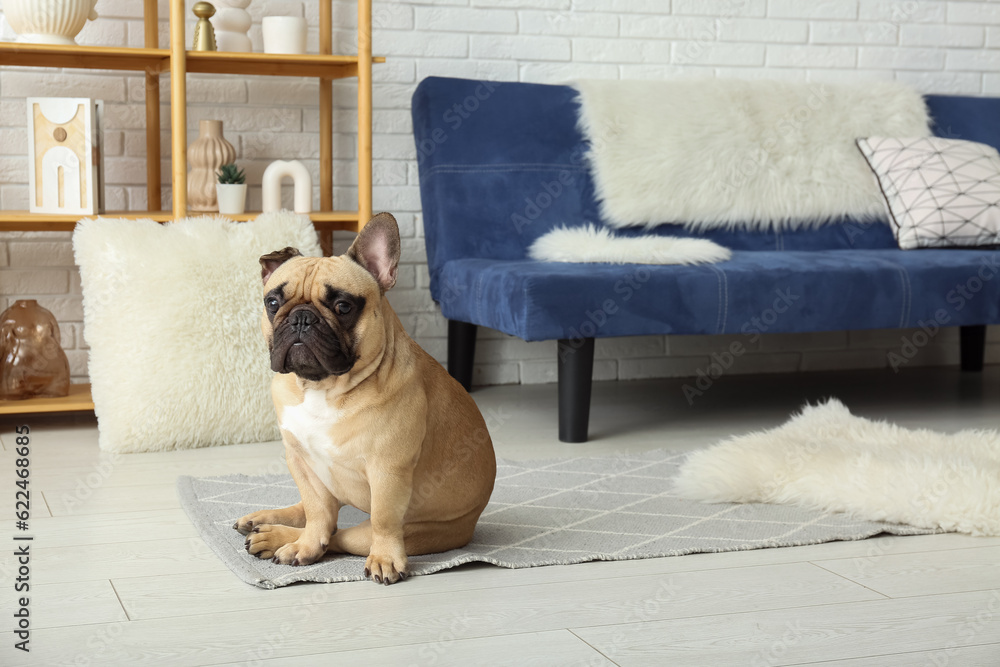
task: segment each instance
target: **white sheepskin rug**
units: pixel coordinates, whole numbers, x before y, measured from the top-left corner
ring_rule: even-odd
[[[851,415],[848,409],[834,398],[824,404],[808,406],[781,427],[728,439],[710,448],[692,453],[681,468],[674,489],[683,498],[713,502],[754,502],[792,504],[825,511],[845,512],[859,518],[979,535],[1000,535],[1000,432],[967,430],[948,435],[927,430],[909,430],[883,422],[876,422]]]
[[[856,85],[803,84],[786,82],[702,79],[661,82],[585,80],[574,84],[580,95],[579,125],[590,146],[588,154],[604,221],[614,227],[679,223],[698,230],[714,228],[787,229],[819,224],[848,216],[862,221],[884,218],[884,204],[876,182],[856,146],[855,139],[874,135],[915,137],[930,135],[928,111],[919,92],[896,82],[867,82]]]
[[[222,218],[200,217],[162,225],[150,220],[97,219],[80,221],[72,238],[82,280],[85,334],[89,348],[89,370],[102,450],[114,452],[143,452],[273,440],[279,438],[270,392],[271,371],[267,349],[260,328],[262,301],[260,255],[289,246],[298,247],[305,255],[320,255],[317,235],[308,218],[285,212],[266,214],[251,222],[235,223]]]
[[[697,264],[724,261],[731,257],[731,250],[705,239],[675,238],[649,234],[635,237],[617,237],[608,230],[591,224],[582,227],[556,228],[535,240],[528,252],[530,257],[538,261],[587,263],[640,264]]]

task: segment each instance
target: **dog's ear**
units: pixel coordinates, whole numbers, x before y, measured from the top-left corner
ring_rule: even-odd
[[[400,240],[397,222],[391,214],[383,212],[376,215],[366,224],[345,254],[366,269],[377,281],[383,293],[391,288],[396,282],[398,265],[400,257]]]
[[[262,267],[262,282],[266,284],[270,276],[277,268],[290,259],[302,255],[298,249],[291,247],[287,247],[281,250],[275,251],[260,257],[259,261]]]

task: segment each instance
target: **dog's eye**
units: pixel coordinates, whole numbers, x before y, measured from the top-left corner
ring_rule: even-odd
[[[270,298],[265,299],[265,305],[268,310],[275,311],[279,308],[279,302],[277,298],[273,297],[268,297]]]
[[[347,302],[343,301],[338,301],[334,306],[334,310],[336,314],[341,315],[345,315],[351,312],[352,308],[351,304]]]

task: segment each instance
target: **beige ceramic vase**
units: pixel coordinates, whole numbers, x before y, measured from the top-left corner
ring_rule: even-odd
[[[188,175],[188,208],[193,211],[218,211],[218,205],[216,192],[217,172],[222,165],[234,162],[236,155],[235,147],[224,139],[222,121],[214,120],[202,120],[199,124],[199,136],[188,148],[187,155],[191,168]]]

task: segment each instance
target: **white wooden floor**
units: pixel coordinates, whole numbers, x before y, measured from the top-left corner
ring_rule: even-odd
[[[282,467],[280,443],[269,443],[114,457],[98,452],[96,425],[89,419],[32,418],[31,495],[30,654],[14,650],[13,617],[17,595],[13,589],[14,419],[0,423],[0,504],[0,553],[0,665],[205,665],[228,664],[305,665],[792,665],[911,666],[1000,665],[1000,539],[947,535],[881,538],[804,547],[507,571],[487,566],[470,566],[385,587],[369,583],[294,586],[266,592],[240,582],[208,551],[180,508],[173,485],[178,474],[258,473]],[[595,385],[591,443],[562,445],[555,436],[555,386],[495,387],[473,392],[489,422],[499,454],[509,458],[547,458],[665,447],[689,450],[732,434],[777,425],[805,400],[837,395],[858,414],[941,430],[1000,427],[1000,366],[978,377],[947,369],[915,369],[902,374],[859,372],[788,376],[724,377],[692,407],[686,404],[679,379]]]

